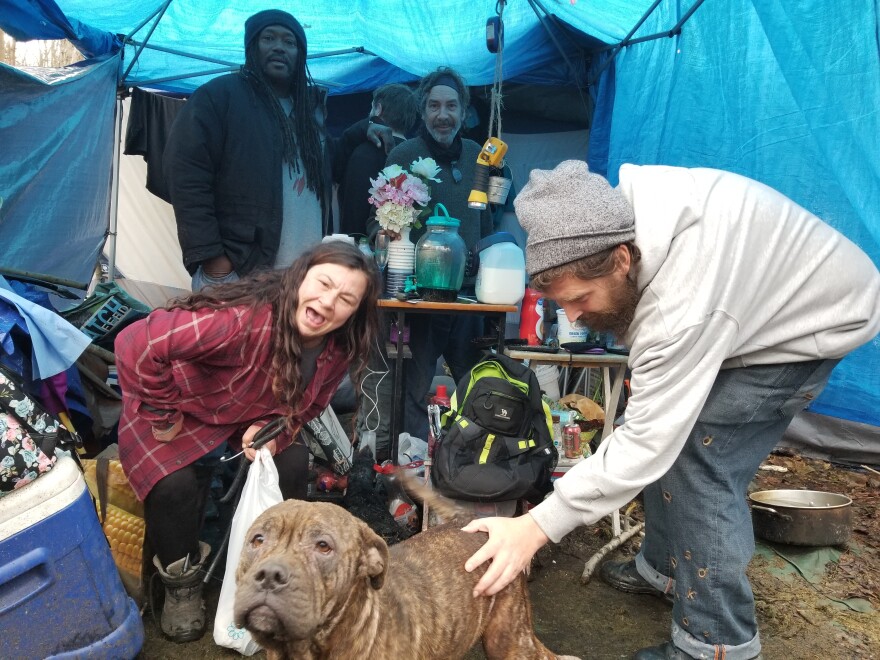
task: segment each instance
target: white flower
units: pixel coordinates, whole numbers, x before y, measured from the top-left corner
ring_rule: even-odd
[[[411,226],[415,218],[416,213],[412,208],[393,203],[386,203],[378,208],[376,215],[377,220],[382,228],[394,231],[399,233],[402,228]]]
[[[424,158],[420,157],[411,163],[410,169],[412,173],[426,180],[441,182],[436,176],[441,170],[441,169],[432,158]]]
[[[400,166],[396,164],[393,164],[386,167],[381,171],[380,175],[387,181],[391,180],[403,173],[406,171]]]

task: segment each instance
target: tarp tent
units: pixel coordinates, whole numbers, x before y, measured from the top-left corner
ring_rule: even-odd
[[[880,263],[880,58],[878,54],[878,6],[874,0],[803,0],[795,4],[775,0],[712,2],[661,0],[510,0],[505,9],[504,79],[532,84],[586,86],[596,105],[589,145],[590,165],[616,183],[617,168],[624,162],[720,167],[759,179],[829,221]],[[313,76],[329,85],[333,95],[369,90],[384,82],[413,80],[442,63],[457,67],[473,86],[492,82],[495,60],[485,47],[485,20],[496,12],[496,1],[448,0],[432,3],[383,2],[379,0],[254,2],[95,0],[40,1],[0,0],[0,27],[17,38],[70,38],[91,56],[111,53],[115,34],[133,36],[118,64],[126,85],[188,91],[207,79],[182,76],[241,62],[244,18],[261,8],[278,7],[290,11],[306,25],[310,54],[348,52],[310,60]],[[876,425],[880,425],[880,342],[876,340],[840,364],[826,391],[810,409],[849,422],[844,435],[867,456],[878,456]],[[15,169],[20,153],[0,162],[0,195],[7,197],[0,236],[6,242],[6,219],[39,214],[39,206],[21,206],[22,188],[35,191],[50,183],[39,179],[34,168]],[[8,132],[26,125],[28,117],[9,108],[21,108],[21,99],[8,94],[9,72],[3,72],[0,117],[0,148],[6,150]],[[108,187],[104,134],[94,136],[95,166],[90,172],[99,189]],[[57,253],[51,231],[39,246],[46,254]],[[101,237],[95,237],[95,249],[77,251],[77,257],[95,256]],[[195,52],[207,61],[179,55]],[[629,35],[629,46],[615,49]],[[102,92],[112,102],[114,89]],[[44,121],[32,121],[47,133]]]

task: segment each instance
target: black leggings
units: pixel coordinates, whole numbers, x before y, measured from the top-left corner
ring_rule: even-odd
[[[144,503],[146,532],[153,550],[158,557],[163,567],[190,554],[194,557],[198,554],[198,542],[213,473],[215,466],[191,464],[161,479],[149,492]],[[301,441],[297,442],[274,456],[274,461],[279,473],[279,484],[281,492],[285,499],[305,499],[308,488],[308,448]]]

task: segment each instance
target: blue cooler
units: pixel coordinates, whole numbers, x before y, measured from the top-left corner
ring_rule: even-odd
[[[81,472],[73,458],[60,457],[52,470],[26,486],[0,499],[0,654],[0,658],[134,658],[143,646],[144,632],[137,606],[124,590]]]

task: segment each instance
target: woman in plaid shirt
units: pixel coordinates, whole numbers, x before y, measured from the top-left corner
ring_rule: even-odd
[[[279,470],[279,484],[285,498],[305,498],[307,486],[308,448],[294,439],[304,423],[318,416],[327,406],[344,376],[352,367],[358,383],[377,330],[376,305],[379,289],[374,267],[357,248],[342,242],[331,242],[308,249],[289,269],[257,272],[239,282],[206,289],[157,311],[121,332],[115,344],[119,382],[123,392],[123,409],[119,426],[120,461],[137,496],[145,502],[146,533],[155,552],[154,562],[167,589],[161,629],[174,641],[190,641],[201,637],[205,619],[199,570],[211,549],[198,539],[213,468],[229,443],[252,461],[255,451],[248,447],[257,431],[276,416],[287,417],[287,431],[267,444]]]

